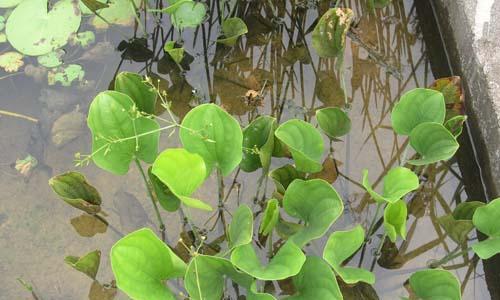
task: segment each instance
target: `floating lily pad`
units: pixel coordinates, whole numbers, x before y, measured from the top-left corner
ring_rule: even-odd
[[[414,272],[409,279],[410,286],[413,292],[419,299],[438,300],[442,300],[446,299],[453,300],[461,300],[460,282],[458,280],[453,274],[448,271],[437,269],[431,269]]]
[[[346,36],[351,24],[354,15],[351,9],[347,8],[330,8],[319,20],[312,34],[312,45],[320,57],[337,57],[343,54],[345,46]]]
[[[101,253],[99,250],[95,250],[81,257],[72,256],[68,256],[65,258],[65,262],[75,269],[85,274],[91,278],[95,279],[99,268],[100,262]]]
[[[374,200],[378,202],[382,202],[395,203],[410,192],[416,190],[419,186],[419,181],[418,176],[409,169],[404,167],[397,167],[390,170],[383,178],[384,186],[382,195],[381,195],[374,191],[368,179],[368,170],[363,170],[363,177],[362,184],[363,186]]]
[[[407,163],[415,165],[425,165],[437,162],[443,160],[448,160],[455,154],[459,147],[459,145],[454,136],[442,125],[438,123],[422,123],[413,129],[410,135],[410,144],[421,157],[420,159],[410,160]]]
[[[61,49],[57,49],[51,52],[37,57],[37,60],[39,64],[45,67],[49,68],[53,68],[58,66],[62,64],[63,63],[62,59],[63,55],[64,57],[65,51]]]
[[[224,44],[228,46],[234,46],[238,38],[248,32],[248,29],[245,23],[242,19],[237,17],[229,18],[223,20],[221,28],[222,33],[224,37],[217,40],[217,42]]]
[[[65,45],[72,34],[78,31],[81,20],[81,14],[78,6],[78,2],[71,0],[61,0],[55,3],[51,10],[47,13],[47,1],[41,0],[25,0],[16,7],[7,20],[6,27],[6,34],[11,45],[20,52],[26,55],[37,56],[49,53]]]
[[[84,176],[77,172],[69,172],[50,178],[49,184],[55,193],[63,200],[70,205],[76,208],[91,214],[97,213],[100,211],[101,197],[95,188],[87,182]]]
[[[54,85],[59,82],[63,86],[70,86],[75,81],[82,81],[84,77],[85,73],[81,65],[75,64],[70,64],[65,66],[61,66],[55,69],[50,70],[48,73],[48,85]]]
[[[330,139],[334,139],[340,137],[350,132],[351,126],[351,121],[347,114],[341,109],[336,107],[330,107],[317,110],[316,115],[317,120],[320,127],[323,131]]]
[[[103,20],[104,19],[111,24],[122,26],[130,26],[134,24],[136,11],[135,12],[134,3],[136,7],[140,6],[141,0],[133,0],[135,3],[130,0],[113,0],[108,2],[108,7],[100,10],[99,14],[103,19],[95,15],[90,23],[97,29],[106,29],[110,25]]]
[[[0,67],[2,68],[7,72],[16,72],[24,65],[24,61],[22,60],[23,56],[23,55],[17,52],[13,51],[9,51],[0,55]]]
[[[500,198],[498,198],[485,205],[476,209],[473,216],[473,224],[479,231],[488,236],[487,239],[476,243],[472,245],[473,251],[482,259],[487,259],[500,252]]]
[[[181,30],[188,27],[195,28],[202,23],[205,17],[206,13],[206,7],[204,3],[192,1],[183,1],[179,5],[173,12],[171,16],[172,23],[176,28]]]

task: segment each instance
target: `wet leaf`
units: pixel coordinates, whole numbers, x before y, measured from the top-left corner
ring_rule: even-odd
[[[244,147],[242,160],[240,164],[241,169],[246,172],[252,172],[261,167],[267,170],[269,167],[273,149],[274,149],[274,132],[276,128],[276,119],[269,116],[260,116],[249,124],[243,131],[243,147]]]
[[[85,255],[81,257],[73,256],[69,256],[65,257],[65,262],[72,267],[77,270],[85,274],[91,278],[95,279],[99,268],[101,253],[98,249],[94,251],[90,252]]]
[[[229,242],[230,248],[232,248],[251,243],[253,236],[253,214],[250,208],[245,204],[241,204],[234,214],[231,222],[229,226]]]
[[[392,126],[395,132],[401,135],[410,135],[413,129],[422,123],[433,122],[443,124],[445,117],[445,104],[443,94],[435,90],[420,88],[416,88],[404,94],[398,103],[397,102],[393,109],[391,115]]]
[[[58,66],[62,64],[63,63],[62,59],[63,55],[64,57],[65,51],[61,49],[57,49],[53,51],[43,55],[37,57],[37,60],[39,64],[45,67],[49,68],[53,68]]]
[[[375,281],[375,275],[367,270],[361,268],[349,267],[343,266],[343,262],[346,260],[360,248],[364,241],[365,237],[364,229],[359,225],[349,230],[343,231],[337,231],[331,234],[325,246],[323,253],[323,257],[343,280],[345,283],[352,284],[362,281],[372,285]]]
[[[287,164],[270,172],[269,175],[274,182],[276,186],[278,192],[283,195],[288,187],[290,183],[296,179],[305,179],[304,175],[300,172],[293,166],[289,164]]]
[[[316,115],[317,120],[320,127],[323,131],[330,139],[334,139],[340,137],[350,132],[351,126],[351,121],[347,114],[341,109],[336,107],[330,107],[317,110]]]
[[[134,103],[130,97],[122,93],[114,91],[106,91],[98,94],[92,102],[89,109],[88,122],[88,126],[92,132],[92,150],[93,154],[92,158],[96,165],[103,169],[115,174],[122,175],[128,172],[129,166],[134,157],[149,163],[153,163],[157,155],[159,135],[159,126],[156,121],[142,116],[137,116],[133,109]],[[136,134],[146,134],[142,136],[135,138]]]
[[[350,27],[353,17],[353,13],[351,9],[347,8],[330,8],[319,20],[312,34],[312,45],[320,57],[337,57],[343,54],[345,46],[346,35]]]
[[[374,200],[378,202],[382,202],[395,203],[410,192],[416,190],[419,186],[419,181],[418,176],[409,169],[404,167],[398,167],[391,169],[383,179],[384,186],[382,195],[381,195],[374,191],[368,179],[368,170],[363,170],[363,177],[362,184],[363,186]]]
[[[154,114],[156,105],[157,94],[153,87],[145,82],[145,79],[140,75],[136,73],[128,72],[121,72],[115,77],[114,89],[117,91],[127,95],[133,100],[139,111],[149,114]]]
[[[117,291],[116,287],[104,286],[101,284],[96,280],[92,283],[89,293],[88,298],[89,296],[89,300],[110,300],[114,299],[117,293]]]
[[[24,65],[23,56],[23,55],[17,52],[13,51],[9,51],[0,55],[0,67],[4,69],[7,72],[16,72]]]
[[[163,281],[184,276],[186,269],[185,263],[164,243],[149,229],[143,228],[127,235],[113,245],[110,256],[112,269],[116,279],[116,283],[119,289],[126,293],[130,297],[136,299],[167,300],[175,300],[175,296],[166,286]]]
[[[241,161],[242,157],[242,143],[243,137],[241,128],[238,122],[230,115],[215,104],[204,104],[194,108],[184,117],[180,131],[180,138],[183,145],[188,151],[199,154],[203,159],[207,166],[207,175],[210,174],[214,167],[219,168],[224,176],[229,175],[238,165]]]
[[[180,206],[180,199],[172,193],[168,187],[156,176],[152,172],[152,166],[148,170],[148,175],[157,199],[162,207],[166,210],[172,212],[176,211]]]
[[[105,233],[107,229],[107,224],[103,222],[94,216],[87,214],[83,214],[71,219],[70,222],[79,235],[85,237],[92,237],[99,233]]]
[[[315,256],[308,256],[299,274],[293,277],[293,282],[297,292],[294,296],[283,298],[287,300],[308,300],[312,299],[319,300],[341,300],[343,297],[339,288],[335,275],[328,264],[320,258]]]
[[[70,64],[65,66],[64,65],[54,69],[50,70],[47,75],[48,77],[48,85],[54,85],[59,82],[63,86],[70,86],[75,81],[82,81],[84,77],[85,73],[81,65],[75,64]]]
[[[280,215],[279,204],[278,200],[274,199],[271,199],[266,202],[266,207],[264,211],[259,230],[259,233],[265,236],[269,235],[273,230],[277,223]]]
[[[298,171],[315,173],[322,170],[322,166],[320,161],[324,151],[324,144],[323,139],[317,129],[309,123],[296,119],[292,119],[280,125],[276,131],[275,136],[286,145],[291,153]]]
[[[301,249],[292,241],[288,241],[281,247],[273,258],[269,261],[268,265],[261,265],[260,259],[251,244],[241,246],[234,249],[231,255],[231,261],[235,267],[257,279],[264,280],[281,280],[298,274],[306,259],[306,258]]]
[[[63,200],[70,205],[76,208],[84,211],[90,214],[98,213],[100,211],[101,197],[95,188],[87,182],[85,177],[81,173],[75,172],[69,172],[53,177],[49,180],[49,184],[55,193]]]
[[[234,46],[238,38],[248,32],[248,28],[243,20],[237,17],[229,18],[224,19],[221,26],[221,30],[224,37],[217,39],[217,42],[221,43],[228,46]]]
[[[192,198],[191,195],[202,185],[205,180],[207,172],[205,163],[200,155],[189,152],[182,148],[173,148],[162,151],[153,164],[152,173],[165,184],[176,197],[187,206],[210,211],[213,207],[198,199]]]
[[[461,300],[460,284],[457,278],[451,273],[447,271],[438,269],[430,269],[415,272],[410,277],[409,281],[412,290],[419,299],[438,300],[446,299]]]
[[[81,20],[81,14],[78,6],[78,2],[71,0],[61,0],[55,3],[51,10],[47,13],[47,1],[37,0],[24,0],[16,7],[7,20],[6,27],[6,34],[11,45],[20,52],[26,55],[36,56],[46,54],[66,45],[70,36],[78,30]]]
[[[63,146],[84,134],[85,132],[84,128],[86,116],[82,113],[77,109],[69,113],[64,114],[55,121],[52,127],[51,133],[52,141],[58,148]]]
[[[284,195],[283,204],[284,210],[291,216],[302,220],[306,225],[289,239],[299,246],[302,247],[312,240],[319,238],[325,234],[335,221],[339,218],[343,211],[343,203],[338,193],[330,184],[325,181],[320,179],[305,180],[295,179],[288,187]]]
[[[454,136],[442,125],[438,123],[422,123],[413,129],[410,135],[410,144],[421,157],[420,159],[413,160],[409,160],[408,163],[414,165],[425,165],[437,162],[443,160],[448,160],[455,154],[459,147],[459,145]]]
[[[176,43],[173,41],[169,41],[165,43],[164,47],[164,51],[178,64],[180,64],[183,59],[184,55],[184,48],[182,47],[176,47]]]
[[[479,231],[488,236],[487,239],[476,243],[472,245],[473,251],[482,259],[487,259],[499,253],[500,253],[500,198],[497,198],[488,203],[487,205],[477,208],[474,213],[472,221],[474,225]]]
[[[399,235],[403,240],[406,239],[406,232],[407,212],[407,208],[406,203],[402,200],[392,203],[388,203],[384,211],[384,225],[385,231],[392,242],[395,242]]]

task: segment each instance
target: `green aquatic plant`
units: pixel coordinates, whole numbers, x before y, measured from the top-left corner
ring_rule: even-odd
[[[248,32],[248,28],[243,20],[237,17],[232,18],[228,18],[223,21],[221,26],[221,30],[224,37],[218,39],[217,42],[224,44],[228,46],[234,46],[238,38]]]

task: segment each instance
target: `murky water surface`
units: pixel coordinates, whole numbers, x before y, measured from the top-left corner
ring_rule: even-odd
[[[352,132],[341,141],[334,143],[334,155],[340,172],[327,174],[343,197],[346,209],[344,216],[332,229],[350,228],[355,222],[368,226],[375,207],[359,184],[362,169],[369,168],[371,181],[378,183],[387,170],[399,164],[404,142],[392,132],[388,116],[393,104],[405,90],[431,85],[433,79],[419,30],[412,1],[395,1],[388,7],[370,15],[362,0],[345,0],[341,5],[353,8],[357,22],[347,41],[344,66],[345,86],[333,60],[318,59],[310,47],[311,31],[318,16],[327,10],[329,1],[275,1],[274,12],[280,19],[271,18],[272,11],[266,1],[241,2],[237,12],[248,24],[249,32],[234,49],[224,48],[214,42],[218,35],[217,13],[213,14],[198,30],[187,30],[183,35],[185,48],[193,58],[183,73],[165,57],[161,49],[162,40],[177,40],[181,37],[165,23],[162,31],[148,23],[148,48],[130,47],[123,53],[116,49],[124,37],[141,36],[141,28],[119,27],[97,32],[96,42],[87,49],[68,47],[65,61],[82,65],[85,71],[85,81],[71,87],[49,86],[43,70],[39,68],[35,59],[25,57],[25,72],[10,74],[0,71],[0,110],[30,116],[38,121],[14,116],[0,115],[0,291],[0,299],[30,299],[31,295],[15,279],[20,277],[32,285],[40,299],[88,299],[92,281],[63,263],[66,255],[79,255],[97,249],[103,252],[98,281],[109,284],[112,279],[108,257],[110,247],[121,235],[144,226],[156,228],[153,210],[145,192],[138,170],[134,168],[125,176],[114,176],[92,165],[80,169],[101,193],[109,227],[80,213],[56,198],[46,183],[51,176],[74,169],[74,153],[90,153],[90,134],[84,122],[89,104],[97,93],[107,89],[118,71],[127,70],[145,73],[160,81],[160,87],[167,89],[176,117],[181,118],[196,104],[213,101],[221,105],[245,125],[259,114],[272,113],[282,122],[292,117],[310,120],[316,109],[328,106],[343,106],[347,98],[353,123]],[[409,208],[408,237],[405,242],[386,247],[380,263],[386,268],[376,265],[377,282],[374,286],[380,299],[397,299],[408,294],[402,286],[411,273],[425,266],[429,260],[442,257],[456,245],[444,237],[435,217],[450,211],[456,203],[466,199],[457,165],[451,162],[428,169],[420,194],[413,196]],[[230,192],[227,203],[229,211],[243,201],[259,211],[253,199],[260,171],[248,174],[242,171],[225,178],[226,193]],[[482,275],[482,264],[457,258],[453,269],[463,284],[465,299],[489,299]],[[184,228],[179,214],[162,212],[167,228],[168,240],[175,244]],[[220,235],[220,224],[210,231],[215,220],[210,214],[191,211],[196,225],[209,231],[209,242]],[[214,178],[210,178],[197,195],[215,207],[218,197]],[[15,161],[30,155],[39,163],[24,176],[14,169]],[[375,236],[369,244],[362,265],[368,268],[372,261],[372,251],[381,239]],[[174,136],[170,138],[164,132],[162,148],[180,145]],[[310,253],[319,254],[324,241],[318,241],[309,246]],[[269,181],[266,194],[270,196],[275,186]],[[10,50],[8,44],[0,44],[0,53]],[[260,93],[261,99],[249,97],[249,91]],[[93,30],[85,18],[83,29]],[[352,264],[358,265],[359,255],[352,259]],[[275,168],[287,160],[274,161]],[[210,11],[218,11],[212,2]],[[117,299],[127,299],[124,295],[118,294]]]

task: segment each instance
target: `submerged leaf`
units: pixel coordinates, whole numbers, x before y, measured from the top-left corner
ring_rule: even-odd
[[[413,160],[409,160],[408,163],[414,165],[425,165],[437,162],[443,160],[448,160],[455,154],[459,147],[459,145],[454,136],[441,124],[429,122],[430,123],[422,123],[413,129],[410,135],[410,144],[421,157],[420,159]]]
[[[337,57],[343,54],[345,46],[346,35],[350,27],[353,17],[353,13],[351,9],[347,8],[330,8],[319,20],[312,34],[312,45],[320,57]]]
[[[48,79],[48,85],[54,85],[58,82],[63,86],[70,86],[75,81],[82,81],[84,77],[85,73],[81,65],[75,64],[70,64],[65,66],[64,65],[54,69],[50,70],[47,75]]]
[[[0,55],[0,68],[2,68],[7,72],[16,72],[24,65],[24,61],[22,60],[23,56],[23,55],[17,52],[13,51],[9,51]]]
[[[409,281],[412,290],[419,299],[434,300],[442,300],[446,299],[453,300],[461,300],[460,283],[454,275],[448,271],[437,269],[431,269],[414,272],[410,277]]]
[[[224,44],[228,46],[234,46],[238,38],[248,32],[248,29],[245,23],[242,19],[237,17],[224,19],[221,26],[221,30],[224,37],[217,40],[217,42]]]
[[[108,225],[96,217],[85,213],[77,217],[71,219],[70,222],[73,227],[77,232],[80,236],[87,237],[92,237],[99,233],[105,233]]]
[[[397,167],[390,170],[383,178],[384,186],[382,195],[381,195],[374,191],[368,179],[368,170],[363,170],[363,177],[362,184],[363,186],[374,200],[378,202],[382,202],[395,203],[410,192],[416,190],[419,186],[419,181],[418,176],[409,169],[404,167]]]
[[[101,253],[99,250],[95,250],[81,257],[72,256],[68,256],[65,258],[65,262],[72,267],[77,270],[85,274],[91,278],[95,279],[99,268]]]
[[[475,210],[473,217],[473,224],[479,231],[488,236],[488,239],[479,242],[472,245],[473,251],[482,259],[487,259],[499,253],[500,253],[500,198],[498,198],[493,200],[485,206],[479,207]]]
[[[90,214],[94,214],[100,211],[101,198],[95,188],[87,182],[85,178],[81,173],[75,172],[69,172],[50,178],[49,184],[55,193],[60,196],[62,200],[74,207]]]

